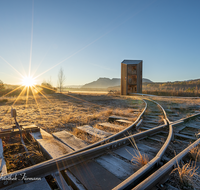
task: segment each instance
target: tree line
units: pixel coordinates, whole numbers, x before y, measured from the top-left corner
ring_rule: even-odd
[[[169,82],[163,83],[144,83],[143,86],[143,93],[148,94],[160,95],[167,96],[200,96],[200,79],[196,79],[198,80],[184,81]]]

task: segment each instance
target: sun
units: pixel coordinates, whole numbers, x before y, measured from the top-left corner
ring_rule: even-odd
[[[23,77],[22,81],[22,85],[27,87],[31,87],[35,85],[36,83],[35,79],[30,76],[25,76],[27,77]]]

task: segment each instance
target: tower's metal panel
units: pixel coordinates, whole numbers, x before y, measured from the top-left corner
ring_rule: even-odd
[[[121,64],[121,95],[125,95],[133,93],[142,93],[142,60],[124,60]]]

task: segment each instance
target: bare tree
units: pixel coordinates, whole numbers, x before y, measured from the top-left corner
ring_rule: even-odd
[[[60,90],[61,93],[63,88],[64,87],[64,83],[66,78],[65,77],[64,72],[62,68],[60,68],[60,70],[58,74],[58,87]]]
[[[0,79],[0,89],[4,89],[5,87],[2,81]]]

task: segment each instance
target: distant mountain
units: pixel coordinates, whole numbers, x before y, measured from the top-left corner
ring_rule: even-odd
[[[65,86],[65,88],[81,88],[83,86],[81,85],[69,85]]]
[[[110,79],[108,78],[100,78],[96,81],[94,81],[90,83],[84,85],[80,88],[107,88],[112,86],[116,86],[120,85],[120,82],[121,80],[117,78]]]
[[[117,86],[120,86],[121,82],[121,79],[119,78],[115,78],[111,79],[107,78],[100,78],[96,81],[94,81],[90,83],[84,85],[80,88],[105,88]],[[143,78],[142,81],[144,83],[152,83],[152,81],[148,79]]]
[[[153,83],[151,80],[144,78],[142,79],[142,83]]]

